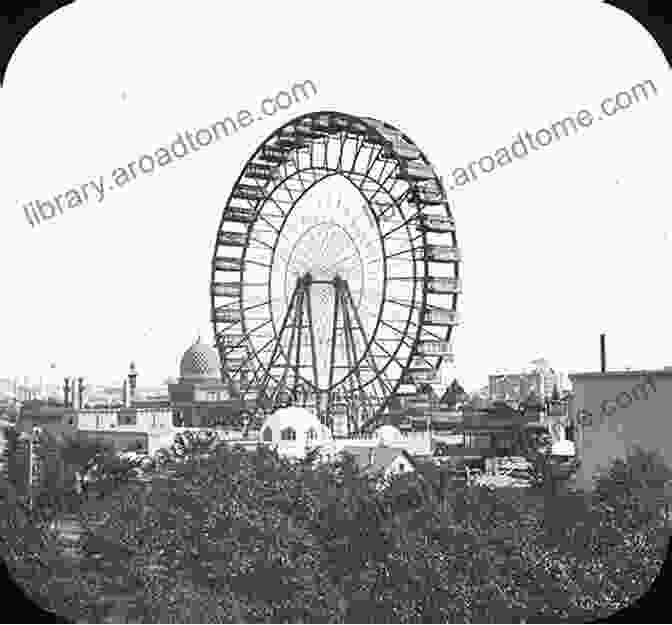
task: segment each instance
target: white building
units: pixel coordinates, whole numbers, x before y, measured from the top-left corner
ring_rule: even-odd
[[[669,414],[672,403],[672,370],[615,371],[580,373],[574,373],[569,376],[573,384],[574,394],[570,403],[570,416],[576,430],[576,453],[581,462],[577,475],[577,485],[587,489],[591,486],[596,472],[600,467],[607,467],[615,458],[625,458],[629,450],[636,446],[652,451],[657,450],[662,454],[668,465],[672,467],[672,419]]]
[[[387,480],[400,475],[414,472],[416,468],[414,459],[405,450],[397,447],[389,447],[382,444],[375,444],[367,446],[345,446],[340,453],[352,456],[359,469],[361,475]]]
[[[278,409],[266,418],[259,432],[259,442],[275,449],[281,454],[290,457],[299,458],[305,456],[307,452],[318,447],[333,446],[333,440],[330,430],[320,422],[316,415],[301,407],[290,406],[290,407]]]

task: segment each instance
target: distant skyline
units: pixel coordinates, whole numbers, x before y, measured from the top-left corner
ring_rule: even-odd
[[[463,293],[457,303],[463,323],[454,332],[455,366],[448,372],[471,391],[482,387],[497,370],[522,371],[541,356],[562,372],[599,371],[599,333],[607,334],[607,368],[657,369],[672,364],[671,305],[666,278],[672,257],[669,156],[672,134],[669,66],[651,36],[626,13],[598,2],[489,3],[487,19],[479,3],[449,4],[437,20],[434,3],[418,1],[412,6],[354,4],[329,13],[330,28],[310,28],[276,46],[278,31],[295,28],[295,11],[268,2],[260,23],[255,5],[161,4],[159,21],[153,3],[134,5],[132,18],[116,6],[71,4],[44,21],[23,40],[10,64],[0,96],[3,171],[11,172],[0,189],[1,268],[0,375],[84,376],[98,383],[120,382],[134,359],[142,384],[154,385],[177,375],[181,356],[198,335],[212,342],[209,289],[211,257],[222,207],[246,159],[266,136],[293,117],[315,110],[335,110],[387,120],[410,135],[447,179],[455,169],[512,142],[519,132],[541,128],[646,80],[654,80],[658,96],[449,192],[462,254]],[[180,129],[197,128],[247,106],[293,82],[310,79],[319,86],[315,97],[169,166],[35,228],[28,226],[21,206],[105,174],[171,139]],[[353,33],[353,14],[361,24],[377,24],[380,33],[404,33],[384,39],[385,59],[372,52],[369,39],[353,36],[343,46],[343,33]]]

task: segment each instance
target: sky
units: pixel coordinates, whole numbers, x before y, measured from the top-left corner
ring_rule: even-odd
[[[143,386],[177,375],[180,356],[198,335],[212,341],[209,292],[210,262],[221,211],[246,159],[266,136],[293,117],[318,110],[334,110],[386,120],[413,138],[449,182],[457,169],[512,144],[519,132],[535,132],[585,108],[598,117],[601,101],[644,81],[653,80],[658,94],[485,174],[448,192],[463,253],[463,293],[457,305],[463,320],[454,333],[455,364],[445,375],[458,378],[468,390],[483,386],[492,372],[521,370],[541,356],[561,371],[593,371],[599,368],[599,333],[606,332],[608,368],[656,368],[672,364],[671,307],[667,276],[672,254],[672,220],[670,214],[670,71],[662,52],[645,29],[621,10],[593,1],[433,3],[340,2],[338,8],[317,10],[313,2],[181,3],[80,0],[45,19],[26,36],[12,58],[0,96],[2,172],[10,172],[0,189],[1,265],[0,376],[61,377],[82,374],[95,383],[118,382],[134,359]],[[110,186],[113,170],[174,141],[178,132],[201,128],[243,109],[258,111],[261,100],[306,79],[315,83],[317,94],[119,188],[106,190],[101,202],[90,183],[88,200],[32,228],[22,208],[30,202],[48,200],[101,178]]]

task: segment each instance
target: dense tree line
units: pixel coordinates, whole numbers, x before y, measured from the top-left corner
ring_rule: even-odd
[[[21,579],[44,606],[72,620],[158,622],[585,622],[610,615],[636,601],[647,591],[662,568],[669,534],[664,505],[652,495],[669,479],[661,459],[639,452],[602,475],[594,494],[555,494],[545,489],[501,489],[494,491],[461,485],[433,465],[420,465],[416,475],[397,478],[384,490],[359,475],[355,463],[347,457],[333,466],[290,461],[260,446],[256,453],[186,436],[162,459],[148,480],[124,479],[105,491],[105,496],[83,500],[77,512],[84,529],[81,559],[65,568],[58,563],[58,539],[37,528],[20,539],[13,556],[27,567]],[[56,575],[36,574],[39,567]],[[37,552],[43,563],[30,560]]]

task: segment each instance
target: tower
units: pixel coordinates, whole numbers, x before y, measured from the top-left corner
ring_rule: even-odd
[[[84,384],[84,377],[78,377],[77,380],[78,384],[77,391],[77,406],[80,410],[84,405],[84,394],[86,387]]]
[[[64,394],[64,403],[65,407],[72,407],[70,402],[71,398],[70,391],[71,393],[70,378],[65,376],[64,381],[64,388],[63,386]]]
[[[128,397],[129,405],[134,403],[135,399],[137,374],[135,363],[131,361],[128,376]]]

